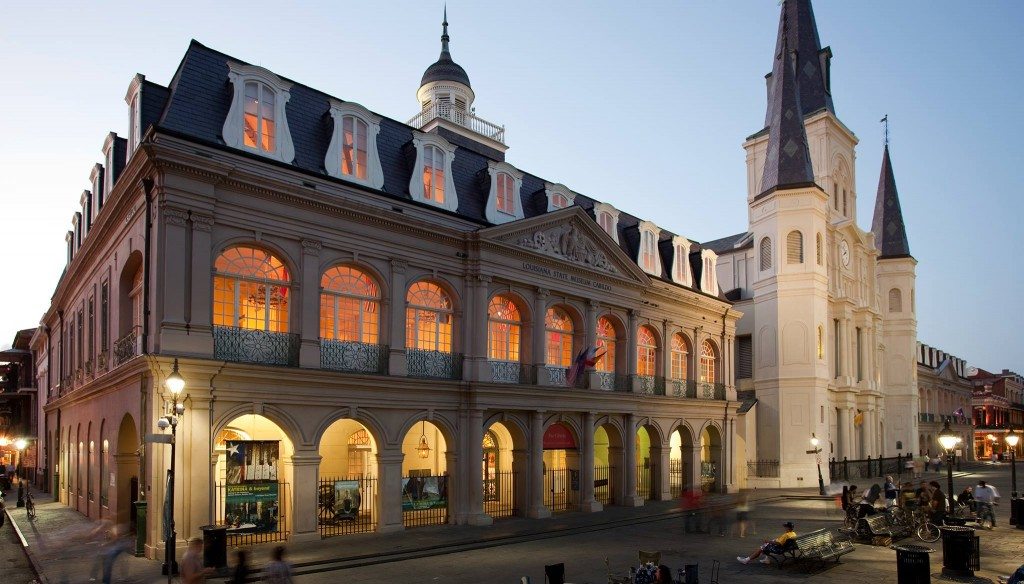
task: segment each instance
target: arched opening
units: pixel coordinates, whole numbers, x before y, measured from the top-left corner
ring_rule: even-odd
[[[490,363],[493,382],[519,383],[521,375],[521,356],[525,353],[523,327],[523,319],[519,308],[511,295],[496,295],[489,301],[488,310],[487,337],[488,341],[488,359]]]
[[[636,485],[637,495],[646,500],[652,500],[656,498],[656,479],[657,475],[655,471],[657,464],[656,451],[652,447],[652,436],[646,427],[642,426],[636,430],[635,439],[636,475]]]
[[[353,533],[376,531],[379,517],[378,498],[377,443],[369,430],[358,421],[350,419],[339,419],[331,424],[324,432],[320,440],[319,449],[321,460],[319,467],[318,504],[318,525],[322,537]]]
[[[709,424],[701,432],[700,444],[701,468],[700,475],[701,489],[705,492],[713,492],[717,490],[721,482],[721,454],[722,446],[721,435],[716,427]]]
[[[525,508],[526,502],[520,494],[525,494],[526,480],[525,473],[520,472],[520,468],[525,468],[527,454],[525,450],[515,448],[516,441],[508,425],[498,422],[484,430],[482,442],[482,481],[484,512],[495,519],[499,519],[520,515]]]
[[[92,422],[88,422],[85,445],[86,453],[85,465],[86,469],[85,473],[86,507],[86,516],[93,516],[92,511],[96,488],[94,484],[94,476],[95,442],[93,432]]]
[[[597,358],[595,368],[601,389],[607,390],[624,389],[626,381],[625,371],[626,357],[628,349],[622,341],[627,337],[619,321],[610,315],[605,315],[598,319],[596,332]]]
[[[558,512],[578,509],[579,503],[579,461],[578,440],[571,428],[565,424],[557,422],[548,427],[543,436],[544,505],[553,512]],[[595,455],[595,467],[597,459]],[[576,480],[573,485],[574,476]]]
[[[292,441],[279,425],[270,419],[258,414],[246,414],[231,420],[218,431],[214,440],[216,497],[215,512],[218,524],[226,526],[229,544],[236,545],[286,540],[289,532],[287,518],[294,506],[287,491],[290,477],[286,467],[282,467],[281,461],[290,459],[293,453]]]
[[[693,467],[695,460],[695,450],[694,441],[690,429],[685,426],[679,426],[670,436],[669,488],[672,497],[679,497],[684,491],[696,488]]]
[[[137,525],[136,509],[134,503],[138,497],[139,457],[138,452],[141,444],[135,422],[130,414],[125,414],[122,418],[118,429],[115,482],[114,486],[115,502],[113,506],[116,516],[115,523],[119,524],[128,523],[131,532],[135,532]]]
[[[622,437],[618,429],[609,423],[605,423],[596,428],[594,434],[594,499],[606,506],[614,503],[623,504],[624,491],[622,487],[624,472],[633,472],[633,469],[626,469],[624,462],[624,446]]]
[[[351,266],[333,266],[325,271],[321,278],[320,301],[320,322],[321,368],[366,373],[383,373],[387,365],[387,352],[380,342],[381,293],[378,284],[370,274]]]
[[[142,316],[141,297],[143,278],[142,252],[136,251],[129,255],[122,269],[119,281],[118,312],[118,333],[119,339],[141,328]]]
[[[401,446],[404,456],[402,468],[402,502],[403,522],[406,527],[446,524],[448,520],[449,501],[448,496],[449,487],[448,456],[447,442],[439,426],[427,420],[420,420],[406,434]]]

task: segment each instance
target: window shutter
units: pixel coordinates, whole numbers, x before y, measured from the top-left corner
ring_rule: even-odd
[[[740,336],[736,337],[737,344],[736,379],[748,379],[752,378],[752,337],[748,335],[746,336]]]
[[[802,233],[798,231],[791,231],[787,236],[787,263],[792,264],[796,264],[803,263],[803,240]]]
[[[760,270],[765,271],[771,269],[772,265],[772,251],[771,240],[766,237],[761,240],[760,249]]]

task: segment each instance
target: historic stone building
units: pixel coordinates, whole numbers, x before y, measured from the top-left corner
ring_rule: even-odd
[[[715,253],[674,231],[517,168],[507,158],[503,127],[476,116],[470,76],[451,58],[446,21],[440,58],[422,75],[415,117],[404,123],[193,42],[166,86],[137,75],[127,89],[128,138],[110,134],[67,236],[68,261],[37,339],[40,381],[47,400],[44,432],[53,488],[61,501],[92,517],[109,517],[138,526],[150,557],[162,555],[160,512],[167,495],[168,445],[152,439],[170,414],[176,423],[174,500],[179,545],[209,522],[227,525],[233,541],[312,538],[355,531],[389,531],[433,523],[484,523],[510,516],[542,518],[561,511],[599,511],[606,505],[642,505],[645,499],[669,499],[688,486],[727,491],[737,488],[743,463],[733,371],[737,312],[718,290]],[[176,366],[185,383],[183,413],[175,417],[166,381]],[[149,501],[148,522],[139,515],[137,501]]]
[[[916,327],[914,297],[916,259],[911,257],[887,145],[884,154],[871,231],[860,229],[857,219],[856,148],[858,138],[838,117],[830,88],[832,49],[821,47],[810,0],[785,0],[782,7],[772,71],[767,77],[768,108],[764,128],[746,138],[749,228],[742,233],[703,244],[718,256],[718,283],[743,316],[737,327],[737,383],[740,390],[752,390],[756,396],[756,446],[747,451],[748,458],[779,463],[780,472],[752,479],[752,484],[798,486],[816,483],[815,456],[808,453],[812,436],[821,440],[825,456],[854,459],[917,451]]]
[[[959,433],[962,439],[960,450],[963,457],[968,460],[974,460],[972,416],[972,398],[973,384],[968,378],[968,367],[965,360],[928,345],[917,342],[917,372],[919,403],[919,445],[915,455],[928,454],[934,457],[940,454],[941,448],[938,442],[938,436],[948,421],[951,429]]]

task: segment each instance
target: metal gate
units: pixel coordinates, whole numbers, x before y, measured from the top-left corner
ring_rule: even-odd
[[[250,483],[216,485],[216,524],[227,526],[227,543],[232,546],[246,546],[254,544],[287,540],[289,535],[283,501],[288,501],[287,483],[266,481]]]
[[[614,467],[594,467],[594,499],[606,506],[613,502],[613,493],[610,478],[614,473]]]
[[[495,519],[511,517],[518,514],[515,495],[515,489],[518,473],[515,471],[495,472],[488,478],[483,479],[483,491],[484,511]]]
[[[407,527],[415,527],[433,525],[442,525],[448,523],[448,475],[435,475],[433,476],[411,476],[402,478],[402,500],[403,524]]]
[[[318,527],[322,538],[353,533],[375,532],[378,521],[376,515],[377,477],[357,475],[348,477],[321,477],[318,489]]]
[[[655,489],[656,465],[646,462],[641,464],[637,465],[636,472],[636,483],[637,494],[646,500],[655,500]]]
[[[545,505],[553,512],[559,512],[571,510],[575,510],[578,506],[579,480],[579,470],[563,468],[561,469],[550,469],[544,474]]]
[[[673,498],[681,497],[685,483],[685,466],[682,460],[670,460],[669,467],[669,481],[670,493]]]

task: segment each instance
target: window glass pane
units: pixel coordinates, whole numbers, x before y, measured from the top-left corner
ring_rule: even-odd
[[[355,144],[356,156],[356,176],[360,179],[367,179],[367,145],[368,127],[366,123],[361,120],[355,120],[356,140]]]
[[[257,144],[257,129],[259,125],[258,116],[259,87],[257,83],[251,82],[245,83],[244,110],[244,132],[243,141],[246,146],[255,148]]]
[[[347,116],[343,118],[342,141],[342,173],[346,175],[352,175],[354,167],[354,157],[353,153],[354,145],[353,126],[352,128],[353,121],[352,117]]]
[[[673,335],[672,344],[671,367],[671,375],[672,379],[683,380],[687,379],[687,364],[689,351],[688,346],[684,338],[679,334]]]
[[[604,351],[604,355],[599,358],[595,365],[595,370],[603,372],[615,372],[615,363],[616,335],[614,327],[607,318],[601,317],[598,322],[597,329],[597,346]]]

